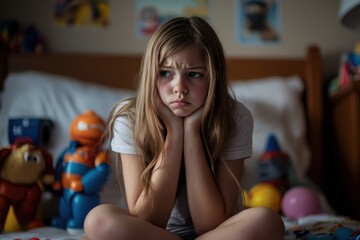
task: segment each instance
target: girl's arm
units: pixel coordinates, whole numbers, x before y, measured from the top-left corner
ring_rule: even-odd
[[[201,109],[184,119],[184,158],[186,177],[189,207],[195,229],[198,235],[213,229],[225,220],[235,213],[236,208],[240,198],[238,188],[233,179],[229,174],[224,163],[219,163],[215,179],[208,165],[205,155],[201,139],[200,126],[200,121]],[[242,173],[243,165],[243,160],[234,160],[229,163],[230,170],[237,176],[239,181]]]
[[[146,193],[141,181],[141,176],[145,168],[140,156],[134,155],[121,154],[124,182],[128,205],[130,213],[146,220],[160,227],[166,227],[170,215],[175,201],[182,158],[183,146],[183,122],[182,118],[175,117],[166,106],[159,102],[158,107],[158,114],[163,121],[167,130],[164,148],[156,162],[150,180],[150,190]]]

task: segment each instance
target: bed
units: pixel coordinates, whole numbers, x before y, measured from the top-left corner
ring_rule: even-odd
[[[246,170],[243,182],[244,188],[249,189],[258,182],[257,161],[263,152],[269,135],[275,134],[282,150],[288,154],[292,164],[295,181],[310,186],[318,193],[324,213],[296,219],[284,218],[287,231],[284,239],[344,239],[339,237],[351,233],[354,237],[358,232],[359,223],[349,218],[335,215],[321,192],[324,182],[323,136],[322,75],[322,62],[320,49],[316,46],[308,46],[302,58],[249,58],[227,57],[228,75],[234,96],[251,109],[255,121],[254,136],[254,155],[246,161]],[[7,136],[8,119],[12,117],[46,117],[52,119],[55,126],[51,133],[53,137],[48,147],[55,158],[68,142],[67,129],[72,119],[78,114],[87,109],[94,109],[105,119],[113,105],[118,99],[133,96],[136,85],[134,80],[140,65],[141,57],[132,55],[68,54],[20,55],[0,55],[0,65],[1,107],[0,116],[0,144],[8,145]],[[37,237],[41,239],[72,239],[65,231],[47,227],[33,230],[29,232],[0,234],[1,239],[25,238]],[[123,204],[113,180],[110,180],[101,193],[102,202]]]

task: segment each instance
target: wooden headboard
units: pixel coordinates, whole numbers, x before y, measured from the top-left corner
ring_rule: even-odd
[[[320,51],[316,46],[311,46],[306,51],[304,58],[238,58],[232,57],[227,59],[229,80],[252,79],[271,76],[286,76],[299,75],[304,81],[306,90],[304,94],[304,100],[307,125],[307,137],[312,154],[311,165],[309,171],[309,176],[319,187],[323,187],[323,154],[322,135],[323,120],[322,91],[322,61]],[[137,56],[89,54],[46,54],[44,55],[0,55],[0,75],[1,79],[0,83],[2,88],[4,78],[8,72],[28,70],[36,70],[78,78],[83,81],[98,83],[114,87],[134,89],[136,86],[134,80],[140,67],[141,57]]]

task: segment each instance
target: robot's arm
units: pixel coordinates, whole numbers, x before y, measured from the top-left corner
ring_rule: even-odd
[[[82,180],[83,190],[86,193],[95,192],[99,192],[107,180],[110,172],[110,168],[108,155],[104,152],[100,152],[97,156],[95,160],[95,167],[83,176]]]
[[[108,164],[105,163],[98,166],[87,173],[82,179],[83,192],[86,193],[90,193],[99,192],[107,180],[109,175],[108,173],[110,168]]]

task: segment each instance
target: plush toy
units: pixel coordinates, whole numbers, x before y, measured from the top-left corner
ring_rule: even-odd
[[[2,147],[0,150],[0,230],[2,231],[11,205],[13,208],[17,221],[22,229],[29,229],[42,225],[41,221],[36,219],[36,214],[40,203],[42,191],[39,182],[46,184],[52,184],[54,179],[53,173],[52,156],[43,148],[33,144],[30,139],[17,139],[14,143],[6,147]]]
[[[94,111],[87,111],[82,114],[78,115],[71,123],[69,132],[71,140],[69,147],[62,153],[57,162],[55,174],[55,182],[53,186],[55,190],[61,191],[59,206],[59,217],[52,219],[52,225],[61,228],[67,229],[69,233],[77,233],[83,229],[83,222],[88,212],[94,207],[100,203],[99,196],[99,192],[107,180],[110,167],[108,163],[108,156],[105,152],[101,150],[98,143],[102,134],[105,123]]]
[[[279,144],[275,135],[271,133],[268,138],[267,144],[265,150],[258,160],[259,181],[263,183],[267,183],[271,184],[280,189],[283,194],[289,187],[289,174],[291,163],[289,158],[287,154],[281,150]]]

